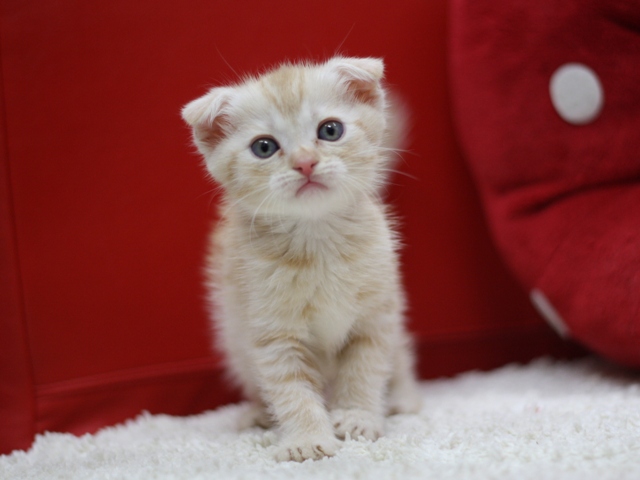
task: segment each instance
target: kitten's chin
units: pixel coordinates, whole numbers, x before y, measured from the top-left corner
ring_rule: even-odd
[[[260,208],[258,213],[274,217],[279,220],[284,218],[295,219],[318,219],[338,212],[345,208],[347,202],[332,189],[324,185],[313,184],[313,185],[306,184],[300,188],[291,196],[272,203],[268,208]]]
[[[287,202],[285,209],[287,214],[301,218],[313,218],[317,219],[329,215],[335,214],[340,212],[349,206],[355,199],[357,195],[345,197],[334,189],[323,185],[314,185],[307,184],[299,188],[291,202]]]
[[[244,199],[240,198],[230,198],[228,203],[237,206],[253,217],[257,216],[277,219],[290,218],[318,218],[340,212],[354,203],[358,201],[362,192],[346,192],[334,185],[329,186],[318,181],[308,181],[287,192],[281,192],[275,195],[269,195],[265,198]]]

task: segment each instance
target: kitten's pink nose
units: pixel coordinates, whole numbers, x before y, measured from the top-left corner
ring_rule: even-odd
[[[310,177],[312,173],[315,166],[318,162],[317,160],[310,158],[305,159],[296,161],[294,166],[294,170],[298,171],[307,177]]]

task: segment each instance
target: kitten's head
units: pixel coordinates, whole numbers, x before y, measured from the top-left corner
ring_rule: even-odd
[[[195,144],[204,157],[208,171],[223,186],[228,200],[252,213],[313,216],[336,210],[364,195],[374,195],[384,179],[388,156],[384,150],[386,105],[384,91],[381,85],[384,66],[380,59],[336,57],[320,65],[285,65],[257,78],[251,78],[236,86],[214,88],[204,96],[186,105],[182,112],[183,118],[192,127]]]

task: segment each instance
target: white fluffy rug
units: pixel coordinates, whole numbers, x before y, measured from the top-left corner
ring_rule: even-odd
[[[276,436],[273,432],[256,429],[238,432],[236,426],[247,405],[235,405],[187,418],[145,414],[130,422],[79,438],[66,434],[47,434],[39,437],[30,451],[0,457],[0,480],[142,479],[305,479],[457,479],[592,479],[605,480],[640,479],[640,377],[615,370],[589,359],[566,363],[538,360],[527,366],[510,366],[488,373],[467,373],[456,378],[423,382],[424,408],[421,414],[388,418],[387,435],[376,442],[348,440],[335,457],[315,462],[277,464],[272,458]]]

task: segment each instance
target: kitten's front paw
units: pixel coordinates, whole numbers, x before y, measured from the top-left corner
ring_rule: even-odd
[[[302,462],[308,459],[318,460],[325,457],[330,457],[334,456],[340,446],[340,442],[336,438],[330,437],[321,441],[315,440],[297,440],[285,441],[279,446],[275,456],[276,460],[280,462],[287,461],[291,461]]]
[[[374,441],[384,434],[384,418],[371,412],[360,409],[335,409],[330,412],[332,422],[336,435],[340,438],[345,438],[347,433],[355,440],[361,435],[366,439]]]

